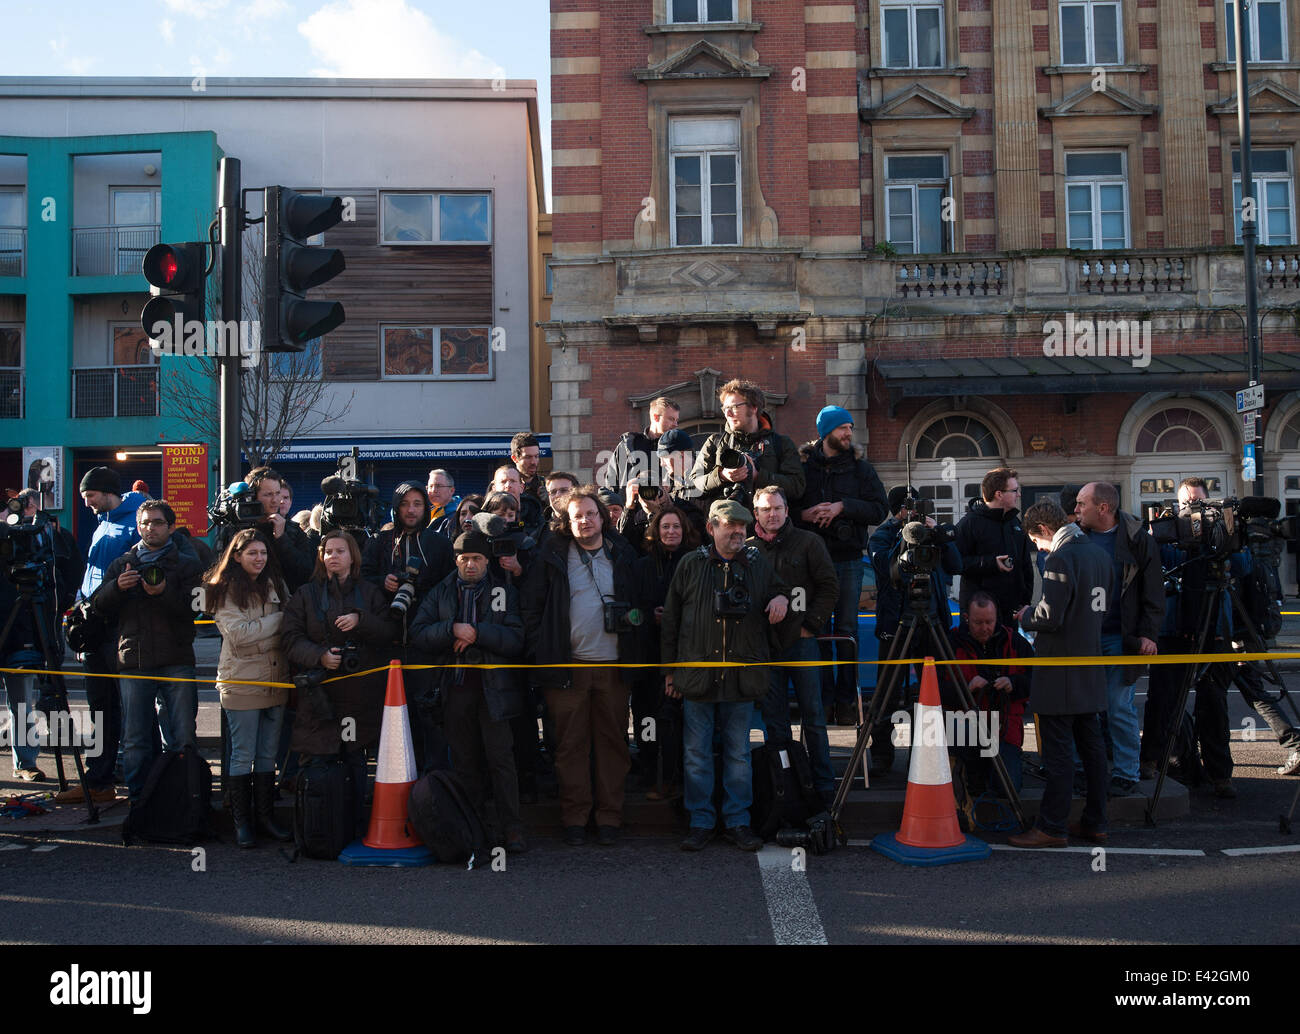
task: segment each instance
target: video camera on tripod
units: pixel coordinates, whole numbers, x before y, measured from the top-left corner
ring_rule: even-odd
[[[1241,499],[1230,497],[1190,501],[1177,512],[1170,508],[1158,511],[1154,506],[1149,509],[1149,523],[1152,534],[1158,544],[1175,546],[1187,552],[1203,556],[1224,557],[1247,548],[1296,538],[1297,520],[1295,516],[1277,520],[1282,505],[1277,498],[1249,496]]]
[[[27,523],[22,520],[23,503],[16,498],[7,501],[4,508],[4,516],[0,523],[0,562],[5,574],[14,585],[41,588],[54,564],[54,540],[53,523],[47,515],[39,511]]]
[[[901,532],[903,547],[899,552],[895,566],[899,575],[914,576],[920,574],[928,575],[939,567],[945,546],[955,540],[955,528],[949,524],[926,525],[922,520],[914,520],[905,524]],[[901,582],[901,577],[895,576],[896,583]]]
[[[322,480],[321,485],[324,496],[321,523],[322,532],[340,529],[364,539],[382,523],[378,513],[378,489],[374,484],[361,481],[356,474],[360,450],[354,446],[350,454],[340,457],[335,473]]]

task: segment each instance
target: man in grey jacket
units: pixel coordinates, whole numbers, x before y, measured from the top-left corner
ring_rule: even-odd
[[[1092,843],[1106,842],[1107,764],[1098,717],[1107,704],[1105,670],[1095,664],[1069,668],[1034,666],[1031,683],[1030,708],[1036,715],[1039,749],[1048,778],[1035,828],[1008,838],[1013,847],[1065,847],[1073,782],[1072,745],[1078,750],[1087,780],[1087,801],[1080,823],[1068,832]],[[1043,500],[1030,507],[1023,519],[1024,529],[1038,549],[1048,552],[1043,580],[1043,596],[1031,614],[1026,606],[1016,611],[1016,621],[1023,630],[1036,632],[1035,649],[1038,657],[1092,657],[1101,655],[1101,629],[1107,613],[1112,580],[1111,561],[1105,551],[1089,542],[1080,527],[1069,523],[1056,501]]]

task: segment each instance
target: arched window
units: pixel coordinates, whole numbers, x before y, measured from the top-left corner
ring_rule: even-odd
[[[961,459],[974,458],[997,458],[1000,454],[999,446],[991,430],[976,418],[966,416],[954,415],[937,419],[917,438],[915,446],[915,459],[926,460],[950,457]]]
[[[1300,409],[1289,420],[1280,432],[1278,448],[1281,451],[1289,451],[1300,450]]]
[[[1198,411],[1183,407],[1170,407],[1157,412],[1144,423],[1136,438],[1136,453],[1147,453],[1219,452],[1224,448],[1218,431],[1207,417]]]

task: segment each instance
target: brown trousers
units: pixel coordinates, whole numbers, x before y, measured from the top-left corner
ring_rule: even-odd
[[[555,765],[560,797],[562,826],[585,826],[594,802],[597,826],[621,827],[626,775],[631,767],[627,735],[629,691],[616,668],[574,668],[572,685],[566,688],[547,688],[546,699],[554,724],[556,753]]]

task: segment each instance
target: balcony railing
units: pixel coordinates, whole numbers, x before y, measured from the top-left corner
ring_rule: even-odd
[[[0,226],[0,276],[21,277],[25,275],[25,241],[26,227]]]
[[[0,419],[20,419],[24,416],[23,405],[23,393],[24,381],[22,369],[6,368],[0,370]]]
[[[1075,260],[1078,288],[1082,293],[1099,294],[1181,293],[1194,289],[1191,256],[1167,255],[1143,255],[1119,252],[1095,253]]]
[[[1003,295],[1009,288],[1007,270],[1001,261],[995,260],[966,261],[958,259],[928,260],[897,261],[894,266],[895,293],[903,297],[994,297]]]
[[[98,368],[81,368],[72,370],[72,417],[77,418],[90,418],[142,416],[158,416],[158,368],[155,364]]]
[[[72,276],[105,276],[139,274],[145,253],[160,240],[160,224],[144,224],[73,228]]]

